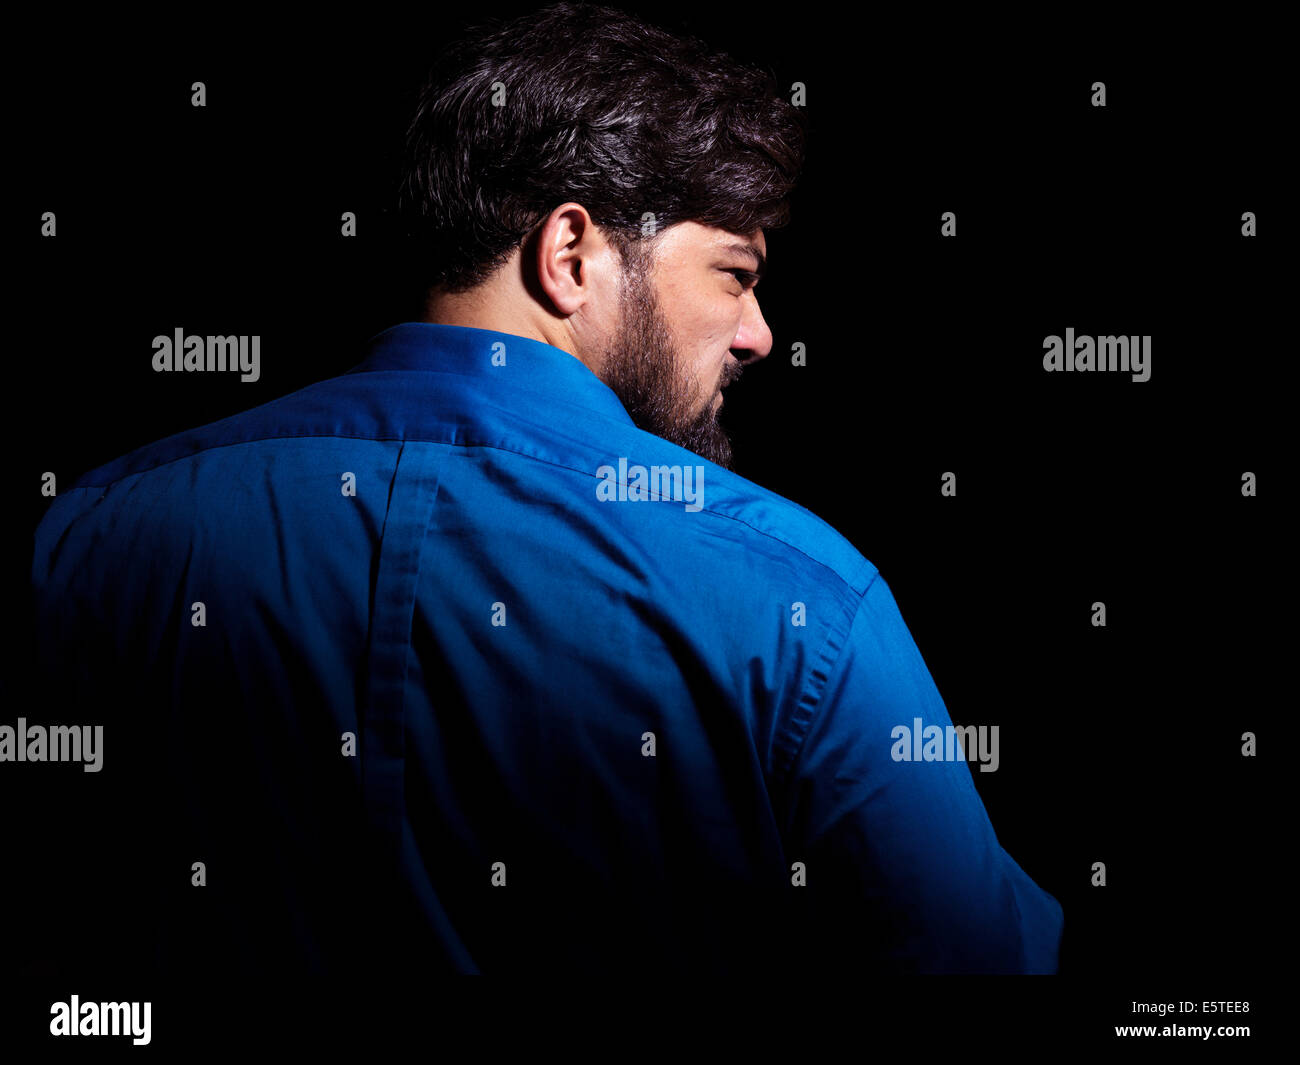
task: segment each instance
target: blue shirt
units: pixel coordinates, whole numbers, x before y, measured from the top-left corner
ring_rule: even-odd
[[[266,971],[333,971],[364,957],[429,972],[734,972],[790,964],[809,970],[1047,973],[1056,970],[1063,911],[1000,846],[963,759],[918,759],[899,730],[952,723],[884,578],[845,538],[804,508],[634,426],[615,394],[574,356],[538,341],[472,328],[406,322],[378,334],[356,368],[249,411],[151,444],[91,472],[55,497],[37,531],[33,566],[38,646],[48,679],[87,722],[105,723],[102,773],[137,778],[142,890],[156,925],[155,958],[171,972],[199,954]]]

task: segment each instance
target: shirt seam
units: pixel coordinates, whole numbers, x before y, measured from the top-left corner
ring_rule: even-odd
[[[803,752],[812,722],[822,708],[826,690],[839,669],[848,645],[848,639],[869,592],[880,577],[878,568],[863,590],[843,632],[843,642],[831,652],[833,656],[823,669],[817,668],[827,657],[827,650],[837,634],[836,629],[829,632],[819,649],[817,659],[800,691],[794,710],[784,731],[795,742],[783,745],[783,751],[788,752],[777,766],[777,779],[784,782]]]
[[[598,480],[597,473],[549,459],[536,456],[497,444],[473,443],[439,440],[424,440],[410,436],[384,437],[331,433],[279,433],[279,434],[232,442],[211,444],[185,455],[181,455],[103,483],[75,484],[69,491],[107,489],[131,477],[144,475],[176,462],[188,460],[208,451],[276,440],[297,439],[328,439],[357,440],[380,443],[421,443],[460,448],[486,448],[500,451]],[[737,522],[757,534],[794,550],[814,564],[829,571],[851,589],[853,585],[832,566],[810,555],[796,544],[754,526],[743,518],[713,510],[704,504],[702,510],[717,517]],[[876,578],[874,574],[862,594],[863,596]]]

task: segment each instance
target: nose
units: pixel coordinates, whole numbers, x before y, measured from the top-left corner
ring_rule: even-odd
[[[732,354],[743,365],[756,362],[768,356],[773,346],[773,337],[765,321],[752,288],[744,297],[744,309],[740,325],[731,349]]]

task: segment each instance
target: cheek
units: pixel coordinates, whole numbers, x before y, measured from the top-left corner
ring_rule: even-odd
[[[739,315],[730,313],[731,307],[714,308],[709,314],[699,316],[693,323],[693,330],[687,350],[694,364],[696,372],[710,381],[717,377],[730,350],[739,325]]]
[[[739,301],[725,293],[718,297],[699,301],[692,310],[688,319],[692,346],[704,360],[715,360],[725,355],[739,328],[743,313]],[[719,348],[724,349],[719,357]]]
[[[719,373],[741,324],[743,309],[738,299],[720,287],[709,289],[707,280],[697,286],[677,287],[663,295],[673,302],[667,305],[675,309],[669,315],[671,327],[682,355],[690,362],[697,373],[712,375]]]
[[[707,342],[708,355],[717,368],[721,367],[735,341],[743,316],[743,311],[738,300],[729,297],[726,303],[720,307],[711,322]]]

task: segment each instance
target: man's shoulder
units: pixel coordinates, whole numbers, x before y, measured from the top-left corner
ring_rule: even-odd
[[[129,477],[151,473],[174,462],[235,445],[287,439],[362,434],[348,432],[346,420],[339,410],[319,401],[323,397],[322,388],[341,379],[331,378],[213,421],[185,429],[134,448],[80,475],[72,487],[76,489],[107,488]],[[232,455],[232,461],[241,461],[245,457]]]
[[[552,412],[508,401],[452,375],[395,372],[382,374],[347,374],[325,379],[251,409],[148,443],[85,473],[73,486],[97,497],[125,479],[162,476],[167,493],[183,492],[193,479],[183,472],[185,460],[200,458],[211,467],[225,463],[245,481],[254,476],[269,487],[274,485],[274,469],[303,469],[314,453],[338,455],[339,441],[385,443],[395,451],[411,442],[477,451],[479,467],[511,462],[515,469],[536,465],[566,470],[590,485],[580,491],[594,506],[628,504],[636,520],[621,523],[630,535],[653,530],[684,551],[721,536],[748,544],[747,557],[760,568],[766,559],[784,568],[803,566],[825,571],[860,595],[877,571],[843,535],[809,509],[699,455],[629,424],[575,411]],[[287,465],[271,455],[291,441],[296,462]],[[267,467],[266,475],[255,474],[260,463]]]
[[[747,535],[776,544],[783,565],[800,556],[816,567],[828,570],[857,593],[863,592],[876,574],[876,569],[843,534],[808,508],[731,470],[705,462],[710,488],[704,496],[702,509],[713,516],[733,523],[747,531]],[[698,462],[704,461],[684,451]]]
[[[874,578],[876,569],[845,536],[809,509],[687,449],[638,428],[612,425],[593,445],[573,445],[565,460],[594,483],[589,491],[598,506],[622,508],[635,519],[620,523],[632,535],[642,534],[658,543],[670,542],[676,550],[689,551],[694,546],[712,557],[717,543],[730,541],[745,549],[730,553],[755,569],[754,578],[764,577],[763,568],[818,570],[861,595]]]

